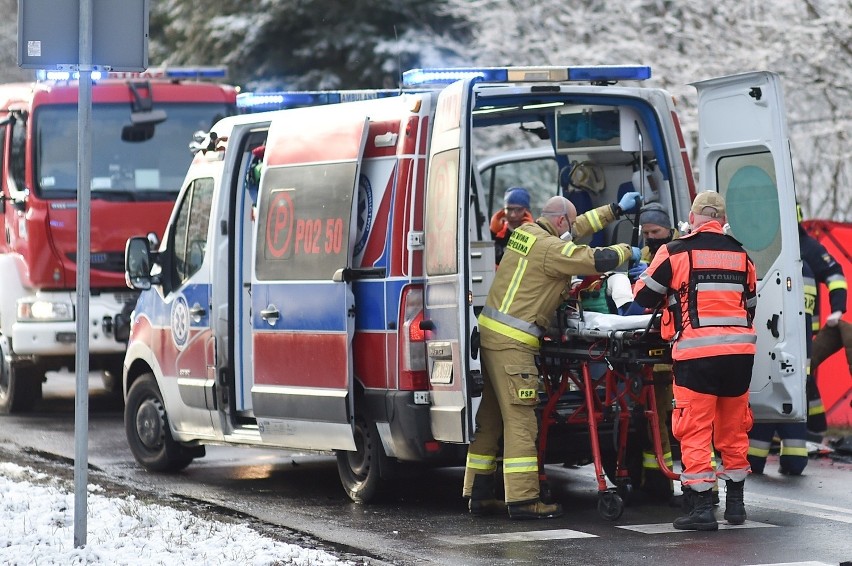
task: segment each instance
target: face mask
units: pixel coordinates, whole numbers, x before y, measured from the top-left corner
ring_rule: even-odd
[[[568,242],[572,241],[573,237],[572,231],[570,229],[560,236],[560,239],[566,242]]]
[[[672,241],[672,233],[670,232],[668,236],[664,238],[660,238],[656,239],[652,238],[646,238],[645,242],[649,249],[652,254],[656,252],[659,248],[668,243]]]

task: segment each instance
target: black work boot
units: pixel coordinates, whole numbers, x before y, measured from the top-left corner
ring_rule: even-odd
[[[680,530],[714,531],[718,529],[718,524],[715,517],[712,500],[712,492],[708,490],[701,492],[695,492],[690,490],[693,503],[691,511],[687,515],[677,518],[673,523],[673,527]]]
[[[726,480],[726,504],[724,513],[724,517],[727,522],[734,525],[740,525],[744,523],[746,519],[746,511],[745,511],[743,495],[744,481],[736,482],[730,480]]]
[[[681,501],[681,509],[684,514],[689,515],[692,511],[695,505],[695,501],[697,492],[693,491],[689,486],[682,486],[682,491],[683,495]]]
[[[508,509],[510,519],[521,520],[555,518],[562,516],[563,512],[561,505],[557,503],[553,504],[547,504],[539,500],[533,501],[534,502],[509,504]]]
[[[506,506],[504,502],[495,497],[495,479],[493,474],[478,474],[474,476],[471,497],[468,504],[469,512],[473,515],[492,515],[506,512]]]

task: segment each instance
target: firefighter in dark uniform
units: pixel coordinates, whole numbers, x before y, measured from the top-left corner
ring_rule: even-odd
[[[821,434],[827,429],[825,411],[813,373],[831,348],[828,344],[837,341],[832,335],[839,333],[840,318],[846,309],[847,285],[841,266],[816,239],[809,235],[800,224],[799,229],[800,252],[802,257],[805,298],[805,323],[807,354],[808,359],[806,387],[808,404],[807,423],[757,423],[750,433],[749,459],[754,473],[763,473],[774,435],[777,434],[781,442],[779,472],[784,475],[801,475],[808,463],[807,439],[808,433]],[[832,313],[827,319],[825,328],[820,329],[819,303],[819,283],[825,284],[829,291],[829,303]],[[802,219],[801,208],[797,207],[800,223]],[[831,354],[839,348],[833,347]],[[814,356],[815,351],[819,357]]]
[[[555,196],[545,204],[540,218],[534,223],[523,224],[513,232],[479,318],[483,375],[485,379],[482,401],[476,416],[476,437],[469,447],[465,472],[463,496],[468,497],[470,513],[479,514],[508,511],[511,519],[532,519],[558,517],[563,513],[560,504],[548,504],[540,500],[539,467],[536,447],[538,424],[535,410],[539,397],[538,371],[535,360],[544,330],[548,328],[572,276],[600,273],[612,270],[634,256],[638,260],[639,250],[624,244],[593,248],[570,241],[573,223],[582,221],[583,227],[575,226],[574,235],[583,236],[585,230],[595,230],[638,204],[634,197],[591,211],[579,219],[572,203],[564,197]],[[494,492],[497,457],[502,437],[503,445],[503,474],[506,504],[495,499]]]
[[[753,421],[748,402],[749,390],[757,340],[753,322],[756,304],[756,269],[740,243],[724,233],[725,205],[723,196],[707,190],[696,196],[688,216],[692,231],[659,249],[651,264],[636,284],[634,302],[649,309],[664,303],[672,316],[662,322],[661,335],[672,342],[674,409],[672,419],[673,434],[680,441],[683,470],[681,482],[686,502],[687,514],[674,520],[673,527],[684,530],[718,530],[713,508],[712,489],[718,478],[727,481],[725,519],[732,524],[743,524],[746,518],[743,496],[744,481],[750,470],[748,459],[748,432]],[[710,442],[721,456],[721,467],[714,469],[709,457]]]

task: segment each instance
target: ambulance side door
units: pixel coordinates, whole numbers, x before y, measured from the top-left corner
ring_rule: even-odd
[[[477,331],[472,304],[469,225],[472,212],[469,181],[471,168],[470,145],[472,82],[464,79],[447,87],[438,95],[429,153],[424,230],[425,299],[423,328],[427,331],[426,339],[431,396],[430,416],[433,436],[440,441],[461,443],[470,442],[473,433],[471,394],[472,385],[481,379],[477,352],[471,352],[471,343]]]
[[[252,403],[261,437],[267,442],[289,447],[322,450],[355,450],[353,434],[353,377],[351,343],[354,331],[354,296],[346,277],[351,266],[358,176],[369,120],[362,114],[351,114],[345,105],[288,110],[273,119],[268,133],[259,196],[252,281],[252,356],[253,370]]]
[[[804,421],[807,415],[805,392],[806,361],[802,267],[798,242],[795,191],[783,96],[779,75],[769,72],[752,72],[693,83],[698,91],[700,188],[719,191],[726,198],[727,218],[733,236],[742,242],[756,266],[759,281],[756,317],[754,323],[758,335],[757,351],[750,389],[750,401],[756,421]]]

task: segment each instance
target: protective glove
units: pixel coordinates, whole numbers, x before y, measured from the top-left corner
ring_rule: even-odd
[[[842,311],[833,311],[826,319],[826,325],[832,327],[837,326],[837,325],[841,318],[843,313]]]
[[[642,201],[640,193],[636,192],[627,192],[622,197],[617,204],[617,205],[623,215],[623,213],[634,212],[638,208]]]
[[[641,275],[647,268],[649,264],[642,262],[640,262],[629,268],[628,271],[629,278],[634,281],[638,279]]]
[[[633,246],[631,248],[632,249],[632,253],[631,262],[634,264],[640,263],[639,262],[641,258],[641,249],[637,247]]]

